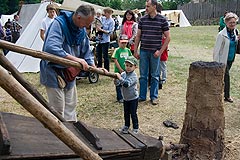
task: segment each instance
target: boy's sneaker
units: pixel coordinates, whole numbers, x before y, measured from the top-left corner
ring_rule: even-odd
[[[120,129],[118,130],[124,134],[127,134],[128,132],[129,127],[125,126],[124,126]]]
[[[139,130],[138,129],[134,129],[131,131],[135,134],[138,134],[139,132]]]
[[[121,99],[117,101],[120,103],[123,103],[124,101],[125,100]]]

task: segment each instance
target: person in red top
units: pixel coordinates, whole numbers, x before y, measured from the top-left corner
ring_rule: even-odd
[[[136,18],[132,10],[127,10],[124,14],[122,24],[120,27],[120,36],[124,34],[128,36],[128,41],[129,39],[128,45],[127,45],[129,49],[130,49],[133,54],[134,52],[134,42],[137,32],[138,28],[138,24],[136,22]]]
[[[168,52],[168,45],[166,49],[165,49],[161,55],[160,60],[160,84],[162,84],[166,83],[167,75],[167,68]],[[162,43],[163,45],[166,38],[163,34]]]

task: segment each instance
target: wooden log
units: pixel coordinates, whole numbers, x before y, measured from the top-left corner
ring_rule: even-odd
[[[64,66],[70,66],[82,69],[82,65],[79,63],[75,61],[69,60],[65,58],[61,58],[61,57],[50,54],[46,52],[38,51],[20,46],[3,40],[0,40],[0,48],[3,48],[12,51],[27,55],[37,58],[41,58],[41,59],[50,61],[56,63],[57,63]],[[99,73],[98,74],[114,78],[118,78],[117,77],[115,73],[105,72],[101,69],[96,68],[89,66],[88,69],[89,72]]]
[[[180,143],[189,145],[188,151],[186,151],[189,159],[198,159],[211,160],[215,159],[219,160],[223,158],[224,142],[224,133],[225,123],[223,103],[223,81],[225,68],[225,64],[214,62],[206,62],[198,61],[200,62],[195,62],[190,65],[186,99],[187,103],[184,121],[183,126],[181,133]],[[186,155],[183,151],[183,156]]]
[[[99,155],[95,153],[90,149],[78,138],[61,122],[52,114],[41,104],[22,86],[1,66],[0,67],[0,86],[5,90],[16,100],[28,111],[36,118],[47,128],[63,142],[70,148],[78,155],[85,160],[102,160],[102,159]]]
[[[2,115],[0,112],[0,155],[6,155],[10,154],[11,151],[10,138],[7,128],[3,120]]]
[[[38,92],[36,88],[23,78],[20,73],[8,60],[4,55],[3,51],[0,48],[0,65],[2,66],[11,73],[16,80],[31,94],[46,108],[60,120],[63,122],[66,121],[54,108],[54,107],[49,106],[48,102],[46,101],[42,95]]]

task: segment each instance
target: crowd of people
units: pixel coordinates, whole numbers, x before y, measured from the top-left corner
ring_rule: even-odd
[[[19,24],[19,15],[15,14],[17,15],[14,15],[14,17],[12,21],[9,18],[7,21],[4,25],[1,23],[0,24],[0,38],[1,40],[5,40],[9,42],[16,43],[16,42],[20,36],[20,32],[22,28],[21,24]],[[5,56],[8,52],[8,50],[4,50],[4,51]]]
[[[118,23],[117,19],[112,17],[113,11],[111,8],[105,8],[102,12],[99,8],[96,12],[93,7],[89,5],[82,5],[74,12],[61,10],[59,16],[55,17],[56,9],[52,6],[47,6],[48,16],[43,20],[40,35],[44,42],[43,51],[68,59],[81,63],[84,71],[88,71],[88,66],[98,67],[106,72],[110,72],[110,61],[108,51],[111,40],[111,35],[116,34],[116,30],[119,29],[119,33],[117,37],[118,46],[111,57],[115,64],[116,81],[115,79],[117,98],[118,102],[123,103],[125,124],[120,130],[126,134],[130,126],[130,118],[132,118],[133,126],[133,132],[137,134],[139,129],[137,113],[138,102],[146,101],[148,75],[150,70],[151,77],[150,100],[153,105],[157,104],[160,75],[160,56],[167,48],[170,38],[169,27],[166,18],[157,12],[157,5],[159,5],[156,0],[146,0],[146,15],[140,17],[136,17],[134,11],[128,10],[124,13],[122,24]],[[45,87],[50,105],[68,121],[77,121],[76,113],[77,95],[75,79],[71,80],[67,79],[66,74],[73,71],[67,67],[44,60],[40,61],[40,81]],[[94,63],[94,56],[90,48],[90,42],[86,28],[92,26],[91,34],[95,34],[97,42],[96,46],[97,64]],[[139,60],[140,78],[140,93],[137,88],[138,80],[135,70],[138,65]],[[162,44],[163,34],[165,38],[164,44]],[[148,26],[154,27],[150,32]],[[137,52],[140,46],[140,54]],[[151,21],[149,24],[149,18]]]
[[[57,11],[54,5],[50,4],[46,8],[48,15],[42,20],[42,24],[40,30],[40,38],[44,41],[43,50],[44,51],[57,56],[78,62],[82,65],[82,70],[88,71],[88,66],[97,67],[106,72],[110,71],[109,47],[111,41],[111,37],[119,28],[119,33],[117,36],[118,47],[114,51],[111,57],[114,63],[114,70],[116,77],[114,81],[116,86],[116,98],[118,102],[123,103],[124,109],[124,118],[125,122],[120,131],[127,134],[130,127],[130,118],[132,119],[133,133],[138,133],[139,128],[137,112],[138,104],[147,100],[148,87],[149,89],[149,100],[152,105],[158,105],[158,94],[160,86],[167,82],[167,72],[168,46],[170,42],[170,29],[166,17],[160,14],[163,6],[155,0],[146,0],[145,15],[141,16],[130,10],[126,10],[121,24],[112,16],[113,10],[109,8],[95,10],[91,5],[80,5],[75,12],[62,10],[57,17]],[[77,121],[77,115],[76,111],[77,101],[77,92],[75,79],[68,80],[67,75],[77,71],[76,70],[45,60],[41,60],[40,65],[40,83],[45,86],[50,105],[68,121]],[[233,101],[230,95],[230,80],[229,71],[235,58],[236,46],[239,38],[236,26],[238,19],[237,15],[231,12],[227,12],[221,20],[226,25],[219,30],[216,42],[213,59],[215,61],[226,64],[224,80],[224,100],[232,103]],[[13,21],[8,21],[4,26],[5,29],[0,31],[1,38],[14,43],[19,37],[21,26],[18,22],[19,16],[15,15]],[[91,25],[91,34],[95,35],[97,63],[95,64],[94,58],[90,45],[90,39],[86,29]],[[139,80],[135,71],[139,67]],[[139,82],[139,93],[137,86]]]

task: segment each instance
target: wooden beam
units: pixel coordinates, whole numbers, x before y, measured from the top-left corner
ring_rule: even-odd
[[[0,155],[9,155],[11,151],[10,139],[8,131],[6,126],[3,120],[2,115],[0,112]]]
[[[3,51],[0,48],[0,65],[2,66],[11,73],[16,80],[30,93],[46,108],[52,113],[60,120],[63,122],[66,121],[53,107],[49,106],[49,104],[44,98],[37,90],[37,89],[26,80],[24,79],[20,73],[8,60],[4,55]]]
[[[52,62],[57,63],[64,66],[70,66],[82,69],[82,65],[79,63],[75,61],[69,60],[65,58],[61,58],[61,57],[50,54],[46,52],[38,51],[20,46],[3,40],[0,40],[0,48],[3,48],[11,51],[18,52],[18,53],[28,55],[33,57],[38,58],[45,60],[51,61]],[[93,67],[89,66],[88,71],[91,72],[98,73],[98,74],[114,78],[118,78],[117,77],[115,73],[106,72],[101,69],[100,69]]]
[[[36,118],[47,128],[56,136],[70,148],[78,155],[85,160],[102,160],[102,159],[99,155],[94,152],[89,148],[60,121],[52,114],[39,102],[22,86],[11,76],[7,70],[5,70],[1,65],[0,67],[0,86],[6,91],[16,100],[28,111]]]

